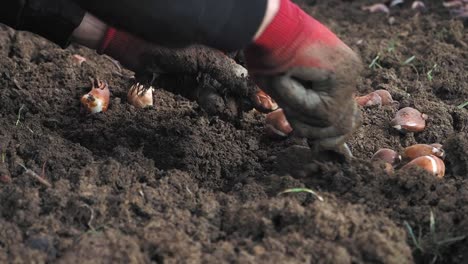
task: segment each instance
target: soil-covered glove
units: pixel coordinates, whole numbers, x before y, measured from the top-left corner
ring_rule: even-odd
[[[249,102],[258,89],[254,83],[249,81],[246,69],[222,52],[205,46],[197,45],[177,49],[169,48],[150,43],[124,31],[109,28],[98,52],[102,54],[107,54],[120,62],[129,69],[135,71],[138,77],[147,77],[155,74],[159,77],[155,80],[164,88],[183,95],[191,99],[196,99],[204,109],[211,114],[219,114],[225,117],[232,118],[237,117],[241,111],[252,106]]]
[[[345,146],[345,141],[348,137],[360,123],[360,113],[353,99],[356,83],[361,68],[361,63],[357,55],[334,34],[323,25],[308,15],[296,5],[288,0],[281,0],[279,11],[271,23],[256,41],[245,50],[248,69],[258,85],[276,100],[280,107],[284,109],[286,115],[294,130],[301,136],[307,138],[313,150],[334,150],[338,147]]]

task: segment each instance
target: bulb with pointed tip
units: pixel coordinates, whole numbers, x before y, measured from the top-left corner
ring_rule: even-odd
[[[267,114],[265,122],[266,124],[266,132],[270,137],[277,138],[283,138],[288,136],[293,130],[293,129],[287,120],[285,115],[282,109],[280,108],[268,114]]]
[[[144,86],[137,83],[130,88],[127,95],[128,102],[132,105],[138,108],[144,108],[153,106],[153,92],[154,88],[150,86],[147,90]]]
[[[107,111],[110,99],[110,92],[107,83],[104,82],[97,79],[92,80],[92,88],[90,92],[81,97],[81,101],[83,108],[89,113],[93,114]]]
[[[418,167],[423,169],[434,175],[439,178],[440,178],[444,177],[445,173],[445,165],[443,161],[437,157],[433,155],[429,155],[425,156],[422,156],[415,159],[410,162],[401,168],[403,170],[413,167]]]
[[[411,107],[405,107],[397,112],[396,116],[391,122],[391,126],[397,130],[403,133],[412,132],[420,132],[424,130],[426,125],[426,121],[428,116]]]
[[[398,164],[401,160],[401,156],[395,151],[391,149],[385,148],[379,150],[372,156],[371,160],[374,161],[382,161],[389,164],[394,165]]]
[[[267,94],[262,90],[259,90],[254,96],[253,100],[255,105],[255,109],[259,111],[264,113],[268,113],[274,111],[278,109],[278,104]]]
[[[404,152],[403,157],[408,160],[412,160],[422,156],[433,155],[439,158],[444,158],[445,153],[441,147],[436,147],[432,145],[424,144],[415,144],[404,149]]]
[[[382,105],[390,105],[394,103],[395,102],[392,97],[390,93],[386,90],[380,89],[373,92],[377,94],[380,96]]]
[[[382,104],[382,98],[377,93],[373,92],[368,94],[367,95],[355,97],[355,100],[357,104],[363,107],[377,106],[381,106]]]

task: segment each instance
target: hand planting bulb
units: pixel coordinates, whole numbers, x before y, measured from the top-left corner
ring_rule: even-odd
[[[90,92],[81,97],[81,102],[84,109],[89,113],[93,114],[107,111],[110,99],[110,91],[108,87],[107,83],[104,82],[97,79],[93,79],[92,82],[92,88]]]

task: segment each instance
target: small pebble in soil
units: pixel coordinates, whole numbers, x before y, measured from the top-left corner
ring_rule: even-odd
[[[153,94],[154,88],[150,87],[146,89],[144,86],[137,83],[130,88],[127,95],[127,99],[130,104],[137,108],[144,108],[153,106]]]
[[[110,99],[110,92],[107,83],[104,82],[97,79],[92,80],[92,87],[91,91],[83,96],[81,100],[82,105],[87,112],[92,114],[107,111]]]
[[[282,109],[278,109],[268,114],[267,114],[265,122],[266,126],[266,131],[267,135],[273,138],[283,138],[288,136],[293,130],[291,126],[287,120],[283,110]]]
[[[398,164],[401,160],[401,156],[395,151],[391,149],[385,148],[378,150],[372,157],[371,159],[373,162],[378,161],[383,161],[392,165],[394,165]]]
[[[427,145],[429,144],[415,144],[404,149],[404,151],[403,158],[404,158],[408,160],[412,160],[422,156],[432,155],[436,156],[440,158],[444,158],[445,154],[443,148],[438,146],[439,144]]]
[[[426,121],[428,118],[428,116],[411,107],[405,107],[397,112],[395,117],[390,123],[392,127],[399,131],[403,133],[412,132],[420,132],[424,130],[426,126]]]
[[[403,170],[413,167],[419,167],[434,175],[439,178],[440,178],[444,177],[445,173],[445,165],[443,161],[437,157],[433,155],[429,155],[425,156],[419,157],[411,161],[401,168]]]

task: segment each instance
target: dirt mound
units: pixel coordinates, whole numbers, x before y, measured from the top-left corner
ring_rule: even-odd
[[[468,100],[467,47],[468,37],[462,23],[451,19],[438,1],[429,2],[427,12],[419,14],[408,8],[392,9],[392,25],[385,14],[368,14],[359,8],[369,1],[334,1],[302,3],[310,13],[329,26],[359,53],[368,67],[359,83],[359,94],[382,88],[388,90],[400,105],[363,109],[364,123],[349,143],[356,158],[350,163],[329,163],[312,161],[304,140],[292,138],[281,141],[268,139],[263,132],[263,115],[253,112],[247,113],[239,125],[208,115],[197,104],[182,97],[162,90],[156,90],[154,109],[138,110],[126,103],[126,93],[132,82],[129,72],[119,70],[110,60],[82,47],[73,47],[63,50],[36,36],[0,28],[0,173],[11,175],[11,182],[0,183],[0,263],[61,262],[107,263],[194,262],[220,263],[229,262],[259,263],[428,263],[436,257],[440,263],[463,263],[468,257],[467,240],[453,239],[468,234],[468,110],[456,106]],[[393,176],[368,161],[374,152],[385,147],[400,151],[411,143],[444,143],[447,169],[445,179],[439,180],[421,170],[397,171]],[[89,78],[96,76],[107,81],[112,91],[112,102],[107,113],[88,116],[81,114],[79,98],[90,89]],[[402,135],[390,128],[389,122],[399,108],[412,105],[429,116],[427,129],[422,133]],[[287,188],[311,187],[324,197],[323,203],[308,193],[278,195]],[[54,186],[48,189],[32,178],[19,163],[39,174],[44,166],[45,178]],[[88,59],[80,66],[73,63],[72,54],[80,54]],[[435,220],[435,231],[431,234],[430,223],[431,211]],[[414,230],[417,246],[408,232],[408,224]]]

